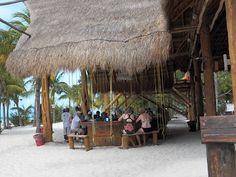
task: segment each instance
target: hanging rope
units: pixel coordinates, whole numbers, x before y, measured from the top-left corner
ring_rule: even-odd
[[[111,69],[109,74],[110,78],[110,103],[111,103],[113,99],[113,94],[112,92],[113,88],[112,90],[113,82],[113,70]],[[113,126],[112,122],[113,124],[112,118],[112,114],[111,116],[113,106],[111,104],[110,106],[110,138],[112,143],[113,141],[113,129],[112,124]]]
[[[94,99],[93,86],[93,73],[91,69],[90,80],[91,85],[90,83],[91,95],[91,108],[93,111],[93,103]],[[92,136],[93,145],[94,143],[95,145],[94,141],[95,143],[94,136],[96,132],[95,121],[94,116],[92,116],[92,133],[93,131]]]

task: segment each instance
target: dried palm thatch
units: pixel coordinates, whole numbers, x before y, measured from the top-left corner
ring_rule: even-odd
[[[168,28],[167,16],[165,10],[166,0],[28,0],[27,5],[31,14],[32,21],[30,26],[27,31],[33,37],[22,36],[19,41],[16,48],[10,55],[7,61],[7,69],[13,73],[20,75],[34,75],[39,76],[45,74],[50,74],[61,69],[67,70],[84,69],[90,68],[94,69],[98,67],[103,69],[110,68],[114,70],[122,70],[130,74],[141,71],[149,65],[166,60],[169,52],[170,35],[167,30]]]

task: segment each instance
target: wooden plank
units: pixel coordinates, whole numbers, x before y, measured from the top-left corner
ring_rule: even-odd
[[[201,127],[202,131],[204,129],[223,129],[232,128],[236,128],[236,116],[232,115],[228,115],[226,116],[209,116],[201,117]]]
[[[201,117],[201,135],[202,143],[235,143],[236,141],[236,116],[208,116],[206,117]]]
[[[231,67],[232,85],[233,91],[234,109],[235,110],[234,112],[236,115],[236,49],[236,19],[235,21],[236,13],[236,1],[234,0],[225,0],[226,14],[227,23],[228,37],[229,48]]]
[[[232,128],[230,129],[226,129],[228,130],[222,129],[217,129],[203,130],[201,131],[201,135],[202,143],[232,143],[236,143],[236,128]]]

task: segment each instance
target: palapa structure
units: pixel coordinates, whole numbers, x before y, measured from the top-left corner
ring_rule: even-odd
[[[9,71],[18,75],[32,75],[41,76],[46,74],[50,74],[62,69],[72,71],[78,69],[91,69],[95,70],[98,67],[102,69],[109,69],[125,71],[130,74],[141,71],[152,64],[158,63],[167,59],[169,52],[169,47],[171,36],[168,30],[168,21],[166,13],[166,0],[145,0],[137,2],[136,0],[123,0],[119,1],[113,0],[90,0],[86,1],[70,0],[29,0],[26,3],[31,15],[31,24],[26,32],[32,35],[30,38],[23,35],[20,39],[15,50],[10,55],[6,65]]]
[[[105,75],[105,79],[113,78],[113,84],[107,83],[109,89],[95,89],[96,83],[93,91],[106,92],[113,90],[121,91],[119,85],[122,81],[116,85],[115,73],[123,73],[134,78],[138,81],[137,74],[152,66],[166,61],[168,57],[171,38],[168,28],[167,0],[145,0],[137,2],[136,0],[123,0],[119,1],[113,0],[90,0],[86,1],[70,0],[29,0],[26,3],[31,15],[31,23],[26,32],[31,36],[22,35],[15,49],[10,55],[7,61],[6,66],[9,71],[15,74],[23,76],[34,75],[42,78],[42,94],[43,102],[42,107],[44,130],[46,141],[51,141],[51,132],[50,105],[48,97],[48,81],[47,76],[61,70],[66,70],[73,71],[79,68],[83,71],[81,79],[83,84],[82,95],[83,100],[82,107],[85,113],[88,103],[88,96],[86,84],[87,79],[85,70],[107,73],[114,73],[114,75]],[[153,86],[144,90],[155,90]],[[128,86],[123,91],[132,90]],[[135,92],[140,92],[143,90],[139,88]],[[152,74],[152,83],[153,81],[154,74]],[[133,82],[134,88],[137,83]]]
[[[178,96],[188,104],[190,103],[194,119],[199,121],[205,110],[206,116],[215,116],[202,118],[202,142],[207,144],[207,149],[209,177],[216,177],[220,176],[229,177],[236,176],[235,167],[235,152],[234,143],[236,142],[235,129],[236,121],[235,117],[224,117],[216,116],[216,100],[214,89],[214,73],[223,69],[225,63],[227,69],[227,57],[224,64],[223,59],[223,54],[230,57],[234,100],[236,102],[236,21],[236,0],[144,0],[140,1],[134,0],[89,0],[85,1],[71,0],[28,0],[27,5],[32,15],[32,23],[27,31],[32,37],[22,36],[16,48],[7,61],[8,70],[18,75],[30,75],[43,76],[43,98],[47,98],[48,92],[46,76],[61,69],[69,70],[82,69],[85,74],[84,69],[96,70],[95,75],[95,80],[99,81],[99,75],[106,76],[105,88],[100,88],[99,84],[95,83],[95,91],[106,92],[111,89],[126,91],[131,88],[118,87],[122,84],[112,86],[109,82],[109,76],[115,81],[119,81],[118,72],[132,76],[131,89],[143,84],[139,76],[143,77],[145,81],[152,80],[155,65],[168,59],[166,66],[173,72],[178,69],[190,72],[191,84],[184,89],[191,90],[191,100],[187,100],[177,91]],[[43,109],[44,125],[50,125],[48,99],[45,99]],[[204,76],[204,86],[205,96],[202,93],[201,72]],[[153,90],[153,87],[144,82],[147,91]],[[135,93],[142,92],[144,87],[138,88]],[[86,77],[82,73],[82,81],[86,81]],[[168,12],[165,6],[169,1]],[[51,132],[45,133],[48,138]],[[165,80],[172,78],[163,76]],[[172,81],[168,88],[174,85]],[[205,107],[202,98],[205,97]],[[51,128],[46,126],[46,130]]]

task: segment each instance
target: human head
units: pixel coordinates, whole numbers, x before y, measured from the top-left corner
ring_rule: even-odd
[[[96,111],[96,115],[100,115],[100,111]]]
[[[133,113],[133,109],[130,107],[128,107],[125,112],[128,113]]]
[[[141,114],[145,112],[145,109],[143,108],[139,108],[139,111]]]
[[[78,111],[81,111],[81,107],[80,106],[76,106],[75,109],[76,113]]]

